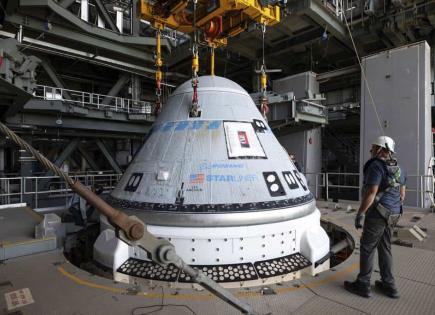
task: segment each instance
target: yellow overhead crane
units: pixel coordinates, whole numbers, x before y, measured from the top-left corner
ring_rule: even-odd
[[[211,49],[210,64],[210,73],[214,76],[214,48],[227,45],[227,39],[237,35],[247,29],[249,23],[254,22],[262,25],[263,34],[266,26],[271,26],[280,22],[280,1],[261,0],[149,0],[140,0],[140,12],[141,18],[149,22],[157,29],[156,40],[156,58],[155,62],[156,70],[156,111],[160,111],[161,103],[161,87],[162,73],[161,69],[163,64],[161,53],[161,31],[166,27],[188,34],[193,34],[194,40],[192,47],[192,84],[194,91],[192,102],[192,116],[197,116],[199,112],[197,104],[197,74],[199,70],[198,41],[198,31],[202,34],[202,38]],[[266,71],[261,72],[261,89],[265,91],[267,82]],[[265,70],[264,59],[262,69]]]
[[[280,7],[277,5],[261,5],[265,1],[253,0],[219,0],[211,1],[197,0],[196,26],[193,25],[193,14],[192,9],[188,7],[192,0],[173,0],[159,1],[141,0],[140,12],[141,18],[148,21],[156,28],[162,28],[166,26],[187,34],[192,33],[196,27],[201,29],[206,33],[213,33],[221,20],[221,34],[217,34],[211,41],[217,46],[226,45],[228,37],[235,36],[246,29],[248,22],[253,21],[271,26],[280,22]]]

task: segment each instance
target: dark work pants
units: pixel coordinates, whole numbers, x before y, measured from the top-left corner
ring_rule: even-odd
[[[370,287],[370,280],[373,268],[374,255],[376,248],[378,251],[378,256],[381,279],[387,285],[392,288],[395,288],[395,283],[392,271],[392,262],[391,243],[392,227],[388,225],[385,219],[381,217],[377,210],[374,208],[370,208],[367,213],[360,243],[360,272],[358,275],[358,280]]]

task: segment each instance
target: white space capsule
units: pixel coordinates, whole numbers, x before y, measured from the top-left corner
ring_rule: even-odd
[[[320,225],[320,213],[316,207],[314,198],[308,189],[306,179],[296,168],[270,129],[247,92],[237,84],[225,78],[214,76],[199,77],[198,97],[201,111],[199,117],[189,117],[192,97],[192,88],[190,80],[179,86],[168,100],[155,123],[149,136],[109,198],[109,203],[143,220],[151,233],[170,240],[175,246],[177,253],[189,264],[199,266],[218,282],[253,281],[271,278],[280,279],[304,267],[310,266],[329,252],[329,238]],[[182,275],[170,276],[166,273],[155,279],[155,270],[136,274],[131,270],[148,270],[153,268],[151,263],[147,263],[145,254],[139,250],[120,243],[106,224],[102,223],[102,232],[94,247],[95,259],[120,274],[167,281],[182,281]],[[217,270],[220,266],[224,271],[222,276]]]

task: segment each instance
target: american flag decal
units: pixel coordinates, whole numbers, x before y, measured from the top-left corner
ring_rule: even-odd
[[[203,183],[205,177],[203,173],[199,173],[201,174],[191,174],[190,177],[190,183],[192,184],[196,184]]]
[[[241,147],[244,148],[249,148],[250,146],[249,141],[247,135],[248,134],[244,131],[238,131],[238,135]]]

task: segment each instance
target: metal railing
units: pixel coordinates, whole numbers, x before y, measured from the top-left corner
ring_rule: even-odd
[[[326,173],[305,173],[308,183],[308,185],[314,193],[316,199],[319,198],[319,190],[324,190],[324,197],[327,201],[330,196],[330,189],[353,189],[359,191],[359,173],[344,173],[328,172]]]
[[[0,178],[0,205],[14,203],[28,202],[33,208],[38,209],[41,205],[41,201],[46,201],[50,199],[63,200],[65,201],[60,203],[68,207],[70,199],[73,193],[63,180],[56,176],[34,176],[32,177],[6,177]],[[73,180],[80,180],[85,186],[102,188],[104,193],[111,192],[123,174],[88,174],[86,175],[72,175]]]
[[[430,200],[433,206],[434,194],[435,189],[434,186],[435,182],[434,181],[434,177],[431,175],[407,175],[407,186],[406,190],[407,194],[412,193],[417,194],[418,198],[418,202],[417,206],[421,207],[425,207],[425,195],[428,194]],[[417,187],[415,188],[409,188],[411,187]]]
[[[34,94],[35,97],[46,100],[57,100],[74,104],[81,107],[98,110],[130,113],[151,115],[152,111],[152,105],[148,102],[104,95],[99,94],[54,87],[41,85],[37,85]]]
[[[328,172],[324,173],[305,173],[309,187],[317,199],[322,197],[326,200],[330,200],[331,190],[333,189],[337,191],[336,194],[348,190],[354,190],[356,198],[348,199],[351,200],[359,200],[360,194],[359,178],[361,174],[357,173],[341,173]],[[407,175],[407,186],[406,190],[407,194],[414,193],[416,194],[416,207],[425,207],[426,202],[426,198],[428,195],[432,204],[434,203],[435,187],[434,188],[435,181],[433,175]]]
[[[0,205],[25,202],[31,199],[32,206],[37,209],[43,200],[56,198],[65,200],[65,206],[67,207],[72,193],[71,189],[58,177],[54,176],[34,176],[32,177],[6,177],[0,178]],[[305,173],[309,187],[317,199],[322,198],[330,200],[331,190],[335,190],[337,195],[347,191],[356,191],[353,195],[358,197],[348,200],[359,200],[359,173]],[[407,175],[407,194],[411,193],[415,193],[417,198],[417,206],[424,207],[427,194],[433,204],[435,191],[434,184],[435,184],[433,175]],[[93,174],[71,175],[74,180],[80,180],[84,185],[92,187],[100,186],[105,193],[110,192],[116,185],[123,174],[111,174]]]
[[[0,205],[4,205],[6,204],[22,202],[23,198],[22,194],[23,192],[22,187],[23,177],[5,177],[0,179]]]
[[[104,170],[98,171],[88,170],[86,171],[70,171],[69,174],[71,176],[77,176],[92,175],[96,175],[113,174],[113,170]],[[20,177],[20,173],[18,172],[15,172],[11,173],[4,173],[0,175],[1,177],[5,177],[9,178],[14,177]],[[48,172],[44,171],[40,171],[38,172],[33,172],[32,175],[35,176],[43,176]]]

